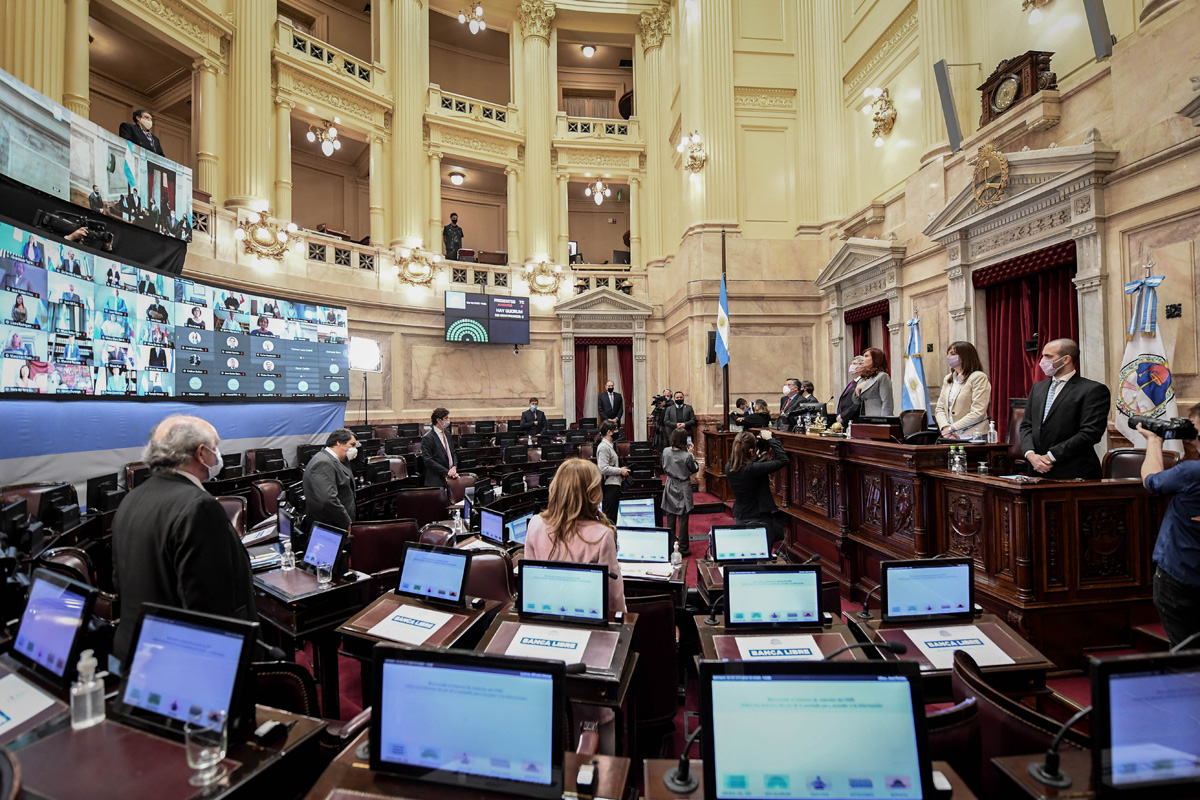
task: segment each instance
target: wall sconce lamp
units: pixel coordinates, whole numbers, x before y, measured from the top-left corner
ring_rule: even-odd
[[[695,173],[703,168],[707,160],[707,155],[701,142],[701,137],[697,131],[682,137],[676,149],[680,153],[686,153],[685,160],[683,165],[686,170]]]
[[[864,91],[864,96],[870,99],[869,103],[863,108],[863,112],[872,117],[873,127],[871,134],[875,141],[875,147],[882,147],[884,143],[883,137],[890,134],[894,126],[897,114],[887,89],[869,88]]]
[[[1022,0],[1022,12],[1027,11],[1031,11],[1027,20],[1030,25],[1036,25],[1040,23],[1044,16],[1041,8],[1049,4],[1052,0]]]
[[[299,230],[295,223],[290,222],[285,225],[271,219],[267,212],[250,211],[234,232],[234,238],[244,243],[244,252],[260,258],[269,258],[281,261],[288,247],[291,236]]]
[[[535,263],[526,263],[525,268],[527,282],[531,293],[539,295],[552,296],[558,293],[562,278],[560,265],[550,264],[545,261]]]
[[[461,186],[465,180],[465,173],[458,171],[453,171],[449,173],[449,179],[452,185],[457,186]]]
[[[416,286],[431,286],[435,276],[435,265],[441,261],[441,255],[430,253],[417,246],[412,248],[401,248],[397,254],[399,259],[393,267],[393,272],[401,282]]]

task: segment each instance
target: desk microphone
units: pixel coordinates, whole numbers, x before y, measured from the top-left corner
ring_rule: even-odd
[[[880,583],[864,597],[861,611],[857,612],[856,617],[862,620],[869,620],[873,618],[869,608],[870,598],[882,589],[882,583]]]
[[[567,665],[565,669],[566,674],[586,674],[586,665],[581,662],[579,663]]]
[[[1071,787],[1072,781],[1070,775],[1060,769],[1060,761],[1059,748],[1061,741],[1069,729],[1092,711],[1093,706],[1088,706],[1077,713],[1064,723],[1051,742],[1045,754],[1044,762],[1033,762],[1028,765],[1028,772],[1036,780],[1045,785],[1060,788]]]
[[[799,565],[806,565],[814,563],[820,560],[820,554],[813,554]]]
[[[722,596],[716,599],[710,607],[710,615],[702,621],[708,626],[715,626],[721,624],[716,615],[716,609],[725,599],[726,594],[722,594]]]
[[[702,729],[699,725],[687,739],[677,767],[664,774],[663,782],[667,789],[677,794],[688,794],[694,791],[699,785],[699,778],[690,772],[689,752]]]
[[[883,651],[887,651],[898,655],[902,655],[906,653],[908,649],[906,645],[902,642],[886,640],[882,642],[859,642],[848,644],[837,649],[824,657],[822,661],[829,661],[838,655],[849,650],[858,649],[874,648]]]

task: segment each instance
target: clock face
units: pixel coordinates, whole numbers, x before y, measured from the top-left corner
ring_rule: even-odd
[[[992,103],[994,110],[999,111],[1007,110],[1013,103],[1016,98],[1021,83],[1016,75],[1010,75],[1001,82],[996,88],[993,93]]]

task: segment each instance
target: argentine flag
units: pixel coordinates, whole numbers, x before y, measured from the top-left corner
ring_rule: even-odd
[[[921,352],[922,348],[919,324],[919,318],[914,317],[906,322],[909,332],[908,346],[904,358],[904,389],[902,397],[902,410],[917,409],[926,410],[927,421],[931,422],[931,405],[923,365]]]
[[[124,162],[124,173],[127,184],[131,187],[137,186],[136,174],[137,168],[137,157],[134,151],[135,144],[127,141]]]
[[[717,326],[717,335],[715,347],[718,362],[722,367],[726,367],[730,361],[729,354],[729,323],[728,302],[725,277],[722,276],[720,287]]]

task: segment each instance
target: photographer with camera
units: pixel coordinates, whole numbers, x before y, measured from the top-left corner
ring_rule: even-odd
[[[651,410],[651,419],[654,429],[654,440],[653,445],[656,450],[664,450],[668,444],[669,431],[664,424],[664,413],[671,396],[670,390],[663,390],[660,394],[653,397],[650,402]]]
[[[113,252],[114,237],[103,221],[88,218],[82,215],[65,212],[49,212],[40,210],[35,214],[34,225],[68,241]]]
[[[730,460],[725,465],[726,481],[734,497],[733,512],[735,524],[758,524],[766,527],[773,543],[783,538],[783,526],[773,497],[769,475],[786,467],[788,460],[780,440],[773,437],[770,429],[762,428],[757,436],[749,431],[740,432],[734,439]]]
[[[1153,578],[1153,600],[1172,648],[1200,630],[1200,520],[1200,453],[1197,449],[1197,428],[1200,424],[1200,402],[1189,409],[1188,418],[1165,420],[1142,416],[1131,417],[1130,421],[1145,438],[1147,443],[1141,474],[1144,486],[1150,494],[1171,497],[1154,548],[1152,559],[1156,566]],[[1184,460],[1169,469],[1164,469],[1163,439],[1180,439],[1184,445]]]

